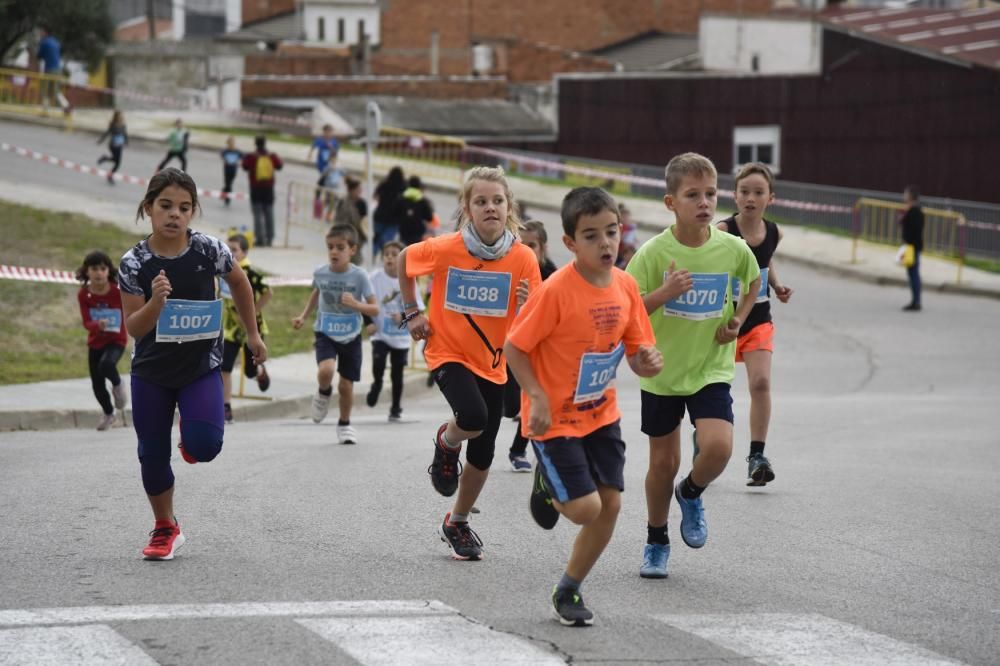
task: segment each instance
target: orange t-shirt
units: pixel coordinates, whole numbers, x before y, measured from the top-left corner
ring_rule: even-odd
[[[405,251],[406,277],[433,274],[433,286],[428,314],[432,334],[428,337],[425,352],[428,367],[433,370],[448,362],[460,363],[475,374],[497,384],[504,384],[507,378],[506,367],[502,354],[507,332],[517,312],[516,288],[521,279],[528,279],[530,293],[541,284],[540,270],[534,253],[520,242],[516,242],[505,256],[498,260],[486,261],[470,255],[459,231],[409,245]]]
[[[532,294],[522,309],[508,335],[509,342],[528,355],[535,375],[549,400],[551,412],[551,426],[540,439],[545,440],[557,437],[582,437],[620,418],[613,378],[622,354],[630,356],[636,353],[640,345],[655,345],[655,337],[635,279],[617,268],[612,270],[612,283],[607,287],[597,287],[586,281],[571,262],[553,273],[538,291]],[[530,400],[526,392],[521,393],[522,432],[527,437]]]

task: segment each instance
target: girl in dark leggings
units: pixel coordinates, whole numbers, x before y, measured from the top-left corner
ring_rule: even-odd
[[[246,343],[258,365],[266,360],[267,351],[257,328],[252,287],[224,242],[189,229],[190,220],[198,206],[197,188],[190,176],[174,168],[166,168],[152,177],[136,218],[151,217],[152,234],[123,255],[119,275],[125,326],[136,341],[131,370],[134,426],[137,435],[142,481],[156,521],[143,555],[148,560],[170,560],[185,540],[173,511],[174,477],[170,463],[172,430],[175,408],[180,412],[180,454],[187,463],[210,462],[221,452],[223,437],[223,390],[220,367],[222,360],[222,303],[216,296],[216,275],[226,281],[246,334]]]
[[[110,155],[102,155],[97,161],[98,165],[111,161],[113,165],[107,176],[108,183],[114,184],[114,175],[118,170],[121,164],[123,148],[128,144],[128,137],[123,115],[120,111],[115,111],[107,129],[97,140],[98,145],[108,139]]]
[[[461,214],[458,231],[407,246],[397,259],[404,322],[413,340],[426,340],[425,359],[454,416],[438,428],[433,438],[434,457],[428,470],[434,490],[447,497],[458,495],[438,529],[440,538],[447,544],[456,560],[479,560],[482,556],[482,542],[469,525],[469,515],[486,482],[495,451],[495,439],[502,418],[503,392],[507,376],[502,350],[509,329],[518,308],[541,283],[537,259],[518,237],[520,226],[516,205],[502,168],[476,167],[470,171],[460,194]],[[434,286],[426,316],[418,309],[416,276],[432,275]],[[459,460],[462,447],[467,440],[465,467]]]
[[[101,251],[92,251],[85,257],[75,276],[83,284],[77,295],[84,328],[88,331],[88,365],[94,394],[103,412],[96,430],[103,431],[112,426],[115,420],[115,408],[123,410],[127,401],[126,393],[116,366],[127,343],[127,334],[123,325],[121,297],[117,282],[117,271],[107,254]],[[113,387],[109,396],[106,384],[109,380]]]

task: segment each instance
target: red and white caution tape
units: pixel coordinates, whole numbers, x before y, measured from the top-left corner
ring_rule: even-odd
[[[69,271],[4,265],[0,265],[0,278],[37,282],[60,283],[68,284],[77,283],[74,272]]]
[[[19,156],[44,162],[53,165],[76,171],[80,173],[97,176],[107,179],[110,175],[113,180],[146,187],[149,183],[149,179],[121,173],[112,173],[105,169],[77,163],[73,161],[56,157],[0,141],[0,149],[11,152]],[[227,196],[234,200],[246,200],[247,194],[240,192],[235,192],[228,194],[218,190],[198,189],[199,196],[207,198],[215,198],[224,200]]]
[[[551,171],[560,171],[600,179],[661,188],[665,185],[663,180],[575,165],[510,153],[489,148],[470,145],[466,147],[466,152],[473,152],[523,164],[527,164]],[[776,199],[774,204],[788,208],[818,212],[849,214],[853,212],[853,207],[831,204],[826,204],[786,199]],[[718,193],[720,197],[732,199],[734,193],[720,189]]]
[[[74,284],[78,283],[74,272],[70,271],[42,268],[0,265],[0,279],[8,279],[24,281],[69,284]],[[283,286],[308,286],[312,284],[312,277],[304,277],[268,276],[265,280],[270,287]]]

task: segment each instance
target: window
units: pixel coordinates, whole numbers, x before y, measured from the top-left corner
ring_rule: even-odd
[[[365,24],[364,19],[359,19],[358,23],[357,42],[360,43],[364,41],[365,29]]]
[[[733,169],[735,171],[748,162],[760,162],[766,165],[777,175],[780,171],[780,148],[781,130],[780,126],[770,125],[772,126],[751,126],[735,127],[733,131],[733,156],[734,160]]]
[[[319,16],[317,25],[318,41],[325,41],[325,19]]]
[[[345,21],[343,18],[339,18],[337,23],[338,37],[338,43],[344,44],[345,40]]]

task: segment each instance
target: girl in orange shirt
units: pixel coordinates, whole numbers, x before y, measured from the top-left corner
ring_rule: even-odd
[[[434,439],[434,460],[428,469],[434,488],[447,498],[459,491],[451,512],[446,514],[438,533],[450,548],[455,559],[478,560],[482,555],[482,542],[468,524],[468,516],[485,484],[494,455],[496,437],[502,417],[504,385],[508,377],[502,351],[506,336],[517,310],[542,280],[536,255],[517,238],[520,224],[514,199],[502,168],[476,167],[470,171],[460,194],[461,214],[458,231],[410,245],[398,257],[405,324],[414,340],[426,340],[425,357],[434,378],[455,416],[440,426]],[[426,316],[418,310],[416,276],[431,274],[435,285]],[[464,470],[459,458],[464,440],[468,440]]]

